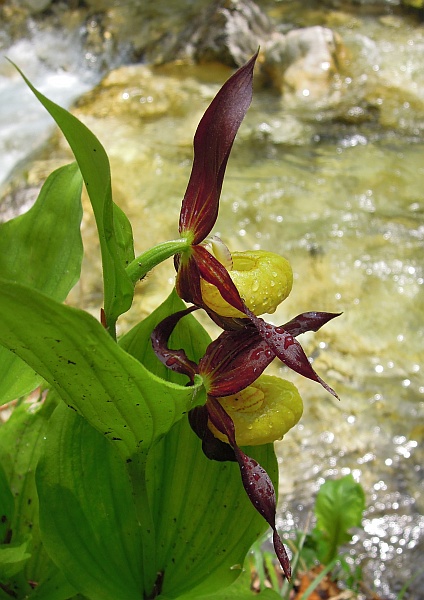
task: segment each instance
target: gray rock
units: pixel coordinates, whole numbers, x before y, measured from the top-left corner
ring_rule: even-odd
[[[29,9],[32,14],[44,11],[46,9],[50,6],[51,2],[51,0],[24,0],[24,3]]]
[[[156,62],[167,62],[177,59],[198,62],[206,62],[217,61],[233,67],[241,65],[256,52],[259,46],[264,44],[275,31],[274,26],[266,14],[251,0],[217,0],[208,6],[182,30],[176,38],[170,41],[162,56]]]

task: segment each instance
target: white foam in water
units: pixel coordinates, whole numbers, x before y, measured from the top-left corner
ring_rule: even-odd
[[[53,126],[53,120],[32,93],[14,67],[2,56],[0,62],[0,185],[4,182],[14,167],[37,147],[46,140]],[[54,61],[46,61],[44,56],[38,52],[43,43],[38,39],[35,45],[33,41],[21,40],[6,50],[6,56],[18,66],[36,88],[50,99],[66,108],[77,98],[93,86],[93,75],[87,78],[87,71],[82,69],[65,70],[60,64],[60,58],[57,53]],[[54,42],[50,33],[47,42],[52,51]]]

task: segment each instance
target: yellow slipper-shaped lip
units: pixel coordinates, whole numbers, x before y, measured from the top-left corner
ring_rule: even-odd
[[[275,376],[261,375],[254,383],[237,394],[217,399],[234,422],[237,445],[242,446],[259,445],[270,443],[280,439],[299,421],[303,412],[303,403],[297,388],[290,382]],[[228,443],[227,437],[221,433],[209,422],[208,426],[214,435],[220,440]]]
[[[272,252],[258,250],[232,253],[233,266],[229,273],[247,307],[256,315],[275,312],[277,307],[289,294],[292,288],[293,280],[293,275],[290,263],[283,257]],[[234,308],[223,299],[217,287],[201,279],[202,297],[206,305],[216,313],[225,317],[244,317],[243,313]]]

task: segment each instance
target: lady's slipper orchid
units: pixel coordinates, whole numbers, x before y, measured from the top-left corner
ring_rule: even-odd
[[[195,134],[193,167],[182,205],[179,226],[180,236],[189,244],[174,256],[177,271],[176,290],[181,298],[195,305],[166,318],[152,332],[152,342],[155,353],[167,367],[188,377],[193,384],[195,374],[201,375],[207,394],[206,405],[192,409],[189,414],[190,424],[202,441],[202,448],[207,457],[216,460],[232,460],[238,462],[244,487],[252,503],[273,529],[274,547],[286,576],[290,578],[290,566],[285,549],[276,531],[275,518],[276,500],[272,482],[264,469],[240,449],[239,445],[265,444],[280,438],[297,422],[302,412],[302,403],[295,386],[277,378],[259,377],[276,356],[294,371],[321,384],[336,397],[335,393],[314,371],[296,337],[307,331],[315,331],[337,315],[332,313],[306,312],[280,327],[265,322],[258,314],[274,312],[278,304],[290,293],[293,279],[291,267],[285,259],[274,254],[261,251],[230,254],[222,243],[209,235],[216,221],[221,190],[226,166],[235,136],[251,102],[253,71],[257,53],[225,83],[206,111]],[[169,349],[168,344],[169,337],[179,320],[197,308],[203,308],[224,330],[218,338],[210,344],[198,364],[189,359],[183,349]]]
[[[264,437],[263,429],[256,427],[257,438],[250,437],[248,441],[242,436],[238,442],[234,421],[227,411],[225,403],[232,401],[227,398],[240,393],[249,395],[249,386],[255,385],[256,389],[265,396],[265,388],[276,387],[275,382],[258,378],[277,355],[261,336],[256,327],[249,320],[243,320],[244,324],[240,329],[223,331],[218,338],[209,344],[205,354],[198,364],[189,359],[183,349],[169,349],[168,344],[169,337],[179,320],[197,308],[193,306],[168,316],[154,330],[151,337],[153,348],[157,356],[168,368],[185,375],[193,382],[195,374],[201,374],[207,393],[206,404],[192,410],[189,415],[192,428],[202,440],[202,447],[207,457],[216,460],[236,460],[239,465],[245,490],[256,509],[263,515],[274,531],[274,548],[286,575],[290,578],[290,567],[286,552],[275,530],[275,494],[271,481],[262,467],[240,450],[239,444],[263,444],[280,438],[300,417],[302,410],[301,401],[294,387],[288,390],[293,399],[286,402],[281,389],[267,390],[270,400],[272,416],[270,420],[263,422],[272,426],[267,433],[273,432],[276,437]],[[292,338],[311,329],[315,330],[337,315],[329,313],[304,313],[283,326],[282,339]],[[287,407],[294,413],[289,423]],[[266,415],[267,401],[261,416]],[[213,430],[219,433],[220,440],[214,435]],[[327,387],[312,370],[318,381]],[[261,407],[255,418],[259,420]],[[278,396],[271,400],[276,390]],[[278,385],[284,388],[287,382]]]
[[[187,375],[193,383],[196,372],[202,375],[207,393],[207,400],[204,406],[197,407],[190,411],[189,417],[192,428],[202,441],[202,448],[209,459],[238,461],[243,484],[247,494],[254,507],[266,520],[273,530],[273,538],[276,554],[287,578],[291,576],[290,563],[285,549],[277,533],[275,520],[276,500],[273,484],[266,471],[252,458],[246,455],[240,448],[236,439],[235,427],[232,419],[218,400],[219,383],[214,386],[214,379],[223,375],[228,370],[231,374],[232,364],[231,356],[236,360],[238,356],[234,348],[227,346],[226,331],[216,340],[210,344],[203,359],[197,365],[187,357],[183,349],[173,350],[168,347],[168,340],[175,326],[181,318],[193,311],[196,307],[191,307],[166,318],[156,327],[151,336],[154,351],[160,360],[171,369]],[[220,346],[220,352],[225,352],[227,347],[230,359],[213,368],[214,361],[206,360],[210,350],[213,356],[217,357],[217,341]],[[212,426],[228,443],[223,442],[213,435]],[[234,380],[233,391],[240,391],[240,384]],[[253,382],[257,377],[252,371],[251,378]],[[215,390],[215,395],[209,395],[210,390]],[[280,437],[280,427],[276,437]],[[258,443],[264,443],[261,437]]]
[[[249,256],[255,264],[251,287],[264,287],[265,295],[246,304],[240,295],[236,283],[243,283],[243,268],[238,269],[241,276],[234,282],[224,264],[208,250],[210,232],[216,221],[225,169],[236,134],[250,104],[252,97],[253,70],[257,55],[256,54],[230,77],[217,94],[201,119],[194,138],[194,160],[191,174],[182,205],[179,225],[180,235],[190,241],[190,247],[175,255],[175,265],[177,270],[176,289],[181,298],[205,309],[214,321],[225,329],[236,330],[233,348],[241,342],[240,329],[244,330],[244,338],[250,338],[257,354],[261,354],[267,365],[276,356],[290,368],[302,375],[320,383],[331,393],[337,397],[334,391],[318,377],[309,362],[293,332],[285,326],[276,327],[262,320],[258,314],[275,310],[279,299],[284,299],[290,291],[292,282],[291,270],[286,260],[271,254],[256,260],[261,253],[241,253],[247,261]],[[323,313],[307,313],[309,321],[305,330],[305,315],[296,316],[297,322],[302,319],[301,331],[315,330],[323,324]],[[263,286],[264,273],[269,281]],[[236,317],[246,317],[241,324]],[[233,266],[237,266],[237,253],[235,260]],[[326,320],[335,317],[331,314]]]

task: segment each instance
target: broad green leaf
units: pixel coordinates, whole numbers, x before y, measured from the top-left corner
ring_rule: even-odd
[[[353,476],[350,474],[337,480],[328,480],[321,487],[317,495],[315,510],[317,523],[313,533],[318,543],[318,557],[322,564],[329,564],[337,555],[339,546],[350,541],[352,537],[349,531],[352,527],[360,527],[362,519],[362,514],[365,507],[365,496],[362,486],[354,481]]]
[[[46,180],[35,203],[28,212],[0,225],[0,277],[21,283],[38,290],[61,302],[65,299],[68,293],[78,280],[80,273],[83,251],[80,229],[82,214],[81,200],[82,178],[76,163],[55,170]],[[40,383],[40,377],[17,357],[4,348],[0,348],[0,405],[28,393]]]
[[[101,325],[90,315],[83,311],[60,304],[41,294],[22,285],[0,280],[0,343],[12,350],[25,361],[56,389],[63,401],[70,407],[78,412],[94,427],[115,444],[124,460],[131,458],[136,454],[146,452],[156,440],[163,436],[186,411],[197,403],[201,402],[202,398],[194,398],[202,387],[200,377],[196,385],[190,388],[161,380],[116,344]]]
[[[178,600],[257,600],[281,600],[281,597],[278,593],[271,589],[264,589],[257,593],[250,590],[251,580],[251,573],[249,567],[247,566],[233,583],[225,589],[212,594],[200,595],[193,593],[184,594],[178,597]],[[161,596],[157,600],[165,600],[165,597]]]
[[[19,545],[11,544],[6,544],[0,545],[0,584],[1,584],[14,576],[22,570],[24,564],[31,555],[27,552],[28,540]]]
[[[10,418],[1,426],[0,445],[0,463],[3,467],[10,486],[14,503],[14,510],[12,520],[8,523],[10,540],[13,547],[25,549],[26,559],[13,574],[13,579],[5,582],[0,575],[0,582],[12,588],[23,597],[31,593],[30,581],[40,583],[51,570],[53,566],[41,543],[38,521],[38,499],[35,483],[35,470],[40,454],[40,446],[43,442],[47,424],[55,404],[53,400],[41,401],[32,404],[22,403],[15,408]]]
[[[53,415],[46,437],[44,452],[37,471],[37,484],[40,500],[40,523],[43,541],[52,558],[75,589],[92,600],[139,600],[143,597],[142,542],[129,478],[124,464],[116,450],[105,437],[93,429],[84,419],[60,404]]]
[[[18,357],[4,347],[0,345],[0,406],[29,393],[37,387],[43,379],[36,373]]]
[[[30,596],[31,600],[68,600],[75,597],[76,591],[66,578],[62,571],[60,571],[52,562],[52,567],[50,572],[48,572],[44,579],[39,583]]]
[[[3,278],[16,281],[43,292],[47,295],[61,302],[65,299],[69,291],[79,279],[83,250],[80,229],[82,214],[81,200],[82,178],[77,165],[74,163],[55,170],[46,180],[34,205],[26,213],[0,225],[0,273]]]
[[[251,545],[267,528],[266,523],[253,508],[242,486],[238,465],[234,463],[220,463],[206,459],[201,449],[201,443],[189,426],[187,418],[183,418],[150,452],[147,465],[147,475],[156,526],[157,558],[156,571],[164,571],[163,595],[174,599],[184,592],[191,598],[212,593],[211,599],[221,589],[233,583],[241,572],[233,566],[242,564]],[[174,291],[164,304],[127,334],[120,343],[159,376],[173,380],[179,376],[160,363],[151,349],[150,333],[156,324],[166,316],[185,307]],[[190,358],[197,361],[203,355],[210,340],[209,336],[193,316],[189,315],[180,321],[170,339],[170,346],[177,348],[183,347]],[[275,481],[277,474],[277,466],[273,446],[245,450],[263,465]]]
[[[8,480],[0,462],[0,545],[7,542],[11,529],[11,525],[14,513],[14,500]]]
[[[190,428],[187,419],[183,419],[150,452],[147,473],[156,524],[157,548],[157,570],[164,572],[163,594],[174,598],[185,593],[193,597],[215,593],[233,582],[239,574],[238,565],[242,565],[246,555],[253,542],[261,536],[267,528],[267,524],[253,508],[242,485],[238,465],[234,463],[210,461],[203,455],[200,442]],[[257,459],[275,481],[278,472],[272,445],[244,449],[247,453]]]
[[[116,248],[122,264],[126,267],[135,259],[132,229],[130,222],[120,207],[113,203],[113,210],[114,230],[116,241]]]
[[[179,383],[183,385],[187,385],[187,377],[174,372],[164,366],[157,358],[152,347],[150,336],[154,328],[165,318],[174,313],[187,307],[176,293],[174,289],[166,300],[150,315],[135,326],[119,340],[119,345],[143,364],[150,372],[155,373],[163,379]],[[179,322],[170,338],[170,347],[183,348],[190,359],[197,361],[204,353],[211,339],[207,332],[198,322],[193,315],[188,315]]]
[[[104,282],[104,308],[108,325],[112,331],[119,315],[127,311],[130,307],[133,299],[134,287],[125,270],[126,265],[134,258],[133,243],[130,223],[122,211],[117,211],[112,200],[110,167],[107,155],[102,145],[93,133],[75,117],[67,111],[51,101],[38,91],[32,85],[22,72],[18,69],[24,80],[37,98],[54,119],[66,138],[74,154],[80,168],[94,212],[99,236],[102,258]]]

